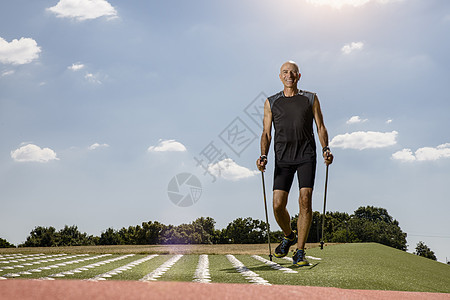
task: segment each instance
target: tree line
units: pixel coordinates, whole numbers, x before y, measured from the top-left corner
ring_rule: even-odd
[[[58,231],[52,226],[48,227],[38,226],[32,230],[24,243],[17,246],[22,247],[47,247],[70,246],[103,245],[130,245],[163,244],[251,244],[267,242],[267,224],[263,221],[250,218],[238,218],[229,223],[225,229],[215,229],[215,220],[210,217],[201,217],[188,224],[175,225],[165,225],[156,221],[144,222],[140,225],[125,227],[118,230],[111,228],[104,230],[99,237],[80,232],[77,226],[66,226]],[[327,212],[325,216],[324,241],[342,243],[369,242],[375,242],[406,251],[406,238],[407,234],[402,231],[397,220],[390,216],[386,209],[370,206],[360,207],[351,214],[339,212]],[[322,214],[314,211],[311,229],[307,241],[309,243],[316,243],[321,241]],[[271,241],[280,241],[283,235],[282,231],[271,231]],[[291,218],[292,229],[296,230],[298,215]],[[15,246],[0,238],[0,247]]]

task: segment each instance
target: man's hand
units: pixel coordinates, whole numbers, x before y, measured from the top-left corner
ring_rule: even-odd
[[[325,147],[328,149],[324,149],[323,154],[324,162],[327,166],[331,164],[332,164],[334,156],[333,155],[328,147]]]
[[[266,155],[262,155],[257,159],[256,164],[258,169],[263,172],[265,171],[265,167],[267,163],[267,157]]]

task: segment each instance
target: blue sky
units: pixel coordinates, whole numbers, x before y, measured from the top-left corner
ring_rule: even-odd
[[[266,97],[282,89],[278,74],[280,65],[287,60],[297,61],[302,73],[300,88],[316,92],[320,99],[335,161],[330,170],[327,210],[351,213],[360,206],[371,205],[386,208],[408,235],[409,251],[413,251],[418,241],[423,240],[444,263],[450,252],[448,184],[450,180],[449,98],[447,88],[450,77],[450,5],[447,1],[391,0],[337,0],[225,1],[175,1],[57,0],[27,1],[4,2],[0,11],[0,193],[0,236],[15,244],[22,243],[35,226],[77,225],[81,231],[96,235],[109,227],[119,228],[151,220],[176,225],[192,221],[201,216],[211,216],[217,221],[216,228],[222,228],[237,217],[264,219],[260,173],[255,168],[261,130],[258,109]],[[194,205],[175,205],[168,196],[169,182],[180,173],[190,173],[201,181],[201,195],[193,196]],[[324,165],[318,164],[313,209],[321,211],[323,203]],[[294,214],[298,209],[295,181],[287,207]],[[271,150],[266,178],[267,191],[271,191],[273,162]],[[269,220],[274,230],[278,229],[271,212]],[[190,190],[184,185],[179,193],[186,196]]]

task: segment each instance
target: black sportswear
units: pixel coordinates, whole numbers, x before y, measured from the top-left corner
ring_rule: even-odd
[[[274,176],[273,183],[273,190],[281,190],[289,192],[292,184],[295,173],[297,172],[297,176],[299,189],[304,188],[312,188],[314,187],[316,168],[316,161],[307,162],[295,164],[288,164],[279,162],[275,162]]]
[[[275,131],[274,144],[275,160],[274,181],[273,190],[283,190],[289,192],[296,171],[300,190],[302,187],[313,188],[315,179],[316,161],[316,147],[313,130],[313,106],[315,99],[315,94],[310,92],[300,90],[297,94],[291,97],[286,97],[282,91],[268,98],[271,109],[273,122]]]
[[[300,90],[297,94],[291,97],[286,97],[282,91],[268,98],[270,104],[275,132],[274,143],[275,160],[279,162],[291,164],[316,161],[316,147],[313,130],[313,104],[315,100],[315,94],[310,92]]]

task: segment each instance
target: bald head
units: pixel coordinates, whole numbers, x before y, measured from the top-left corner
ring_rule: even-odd
[[[280,75],[283,71],[283,69],[290,69],[295,68],[295,70],[296,70],[298,74],[299,72],[299,68],[296,62],[289,60],[291,61],[288,61],[284,63],[283,64],[280,69]]]
[[[292,90],[294,91],[294,95],[297,91],[297,84],[301,76],[298,65],[295,62],[291,61],[287,61],[281,66],[280,71],[279,77],[282,82],[284,86],[285,92],[286,93],[291,93],[287,91],[287,89]]]

